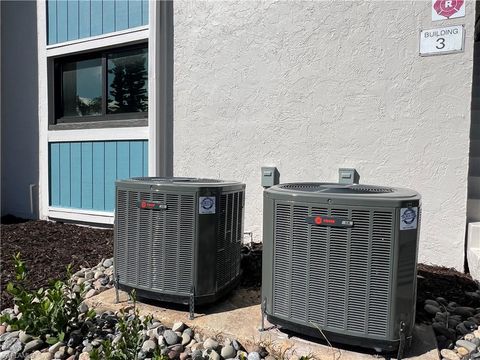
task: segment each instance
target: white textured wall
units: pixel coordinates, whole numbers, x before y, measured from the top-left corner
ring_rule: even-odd
[[[448,21],[448,25],[465,24],[467,37],[465,53],[422,58],[418,54],[419,29],[442,26],[442,22],[431,22],[431,2],[384,1],[360,2],[239,1],[195,2],[176,0],[175,5],[175,70],[174,175],[203,176],[242,180],[247,184],[246,219],[245,230],[254,232],[255,240],[261,240],[262,192],[260,185],[260,166],[275,165],[280,169],[282,181],[336,181],[338,167],[356,167],[363,183],[412,187],[423,195],[423,217],[419,261],[463,269],[473,47],[474,3],[467,3],[467,17]]]

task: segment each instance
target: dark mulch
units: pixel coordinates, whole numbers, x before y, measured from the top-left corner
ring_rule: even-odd
[[[465,274],[449,268],[419,264],[418,267],[417,294],[417,307],[416,322],[421,322],[430,323],[432,320],[432,316],[427,314],[424,310],[424,302],[428,299],[434,299],[437,297],[443,297],[449,302],[455,302],[462,306],[467,306],[475,308],[480,306],[479,300],[466,296],[465,292],[472,292],[480,288],[478,284],[473,280],[469,274]]]
[[[95,266],[101,259],[113,256],[113,230],[101,229],[44,221],[27,221],[12,217],[3,217],[0,231],[1,247],[0,267],[1,271],[1,287],[0,308],[12,306],[12,300],[5,290],[7,283],[14,278],[14,268],[13,255],[19,252],[29,271],[26,286],[31,289],[36,289],[49,284],[52,279],[64,279],[66,273],[65,269],[68,264],[73,264],[73,271],[77,270],[82,266],[88,267]]]
[[[242,274],[240,286],[246,288],[261,288],[262,254],[262,243],[254,243],[252,242],[242,248],[242,255],[241,264]]]

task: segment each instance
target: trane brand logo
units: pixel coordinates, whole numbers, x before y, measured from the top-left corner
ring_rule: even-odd
[[[167,209],[167,205],[157,202],[141,200],[142,201],[137,201],[137,207],[142,208],[140,209],[159,210],[163,210]]]
[[[330,216],[311,216],[313,217],[309,217],[305,218],[305,221],[310,224],[321,226],[344,227],[342,228],[353,227],[354,224],[353,221],[343,218],[336,217]]]

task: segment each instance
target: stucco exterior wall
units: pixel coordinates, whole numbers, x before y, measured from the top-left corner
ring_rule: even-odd
[[[255,240],[261,241],[262,191],[260,184],[260,166],[276,165],[281,173],[281,181],[336,181],[338,167],[356,167],[361,176],[360,183],[412,187],[423,195],[423,209],[419,261],[463,269],[465,232],[473,48],[474,2],[466,4],[467,17],[444,22],[431,22],[431,1],[313,2],[287,1],[233,1],[199,2],[177,0],[175,6],[174,175],[204,176],[241,180],[247,183],[245,231],[253,231]],[[466,24],[465,53],[421,58],[418,53],[419,30],[445,25]]]

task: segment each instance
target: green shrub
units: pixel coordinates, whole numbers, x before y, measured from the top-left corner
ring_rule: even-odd
[[[13,300],[22,316],[17,317],[6,314],[1,317],[0,321],[5,322],[10,325],[15,330],[23,330],[28,333],[35,336],[39,336],[51,344],[64,340],[72,329],[70,324],[77,321],[78,314],[78,308],[83,299],[82,295],[83,289],[79,292],[75,292],[63,282],[59,280],[54,281],[48,288],[44,288],[34,291],[27,290],[24,283],[27,277],[27,273],[25,265],[21,258],[20,253],[14,256],[15,276],[15,282],[9,282],[5,290],[13,296]],[[71,276],[71,266],[67,267],[67,275]],[[47,334],[51,336],[47,340],[46,336]]]
[[[143,330],[147,329],[148,325],[152,320],[152,316],[148,316],[142,321],[140,318],[138,309],[136,307],[136,296],[135,291],[132,291],[131,296],[133,303],[133,314],[130,315],[121,310],[118,319],[118,334],[121,339],[113,344],[113,341],[108,339],[102,342],[102,346],[93,350],[90,354],[91,360],[136,360],[144,342]],[[169,356],[161,355],[160,352],[160,348],[157,347],[152,357],[152,360],[167,360]]]

